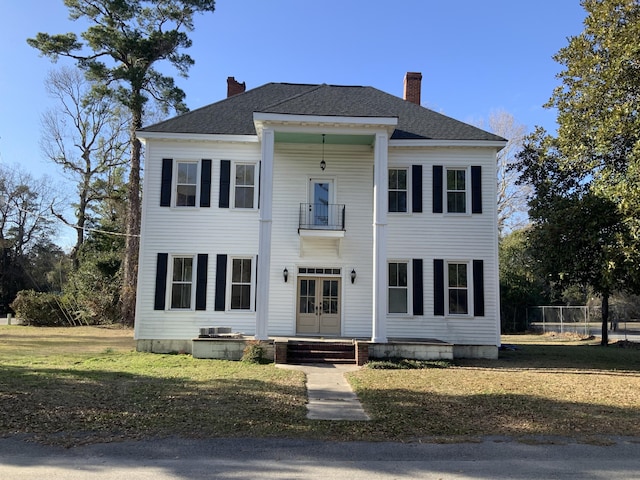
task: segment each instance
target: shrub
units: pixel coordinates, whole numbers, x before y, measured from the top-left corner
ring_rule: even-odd
[[[442,360],[419,360],[396,358],[389,358],[384,360],[372,360],[366,364],[367,368],[374,369],[416,369],[439,368],[447,368],[451,366],[450,362]]]
[[[259,341],[251,341],[246,346],[243,351],[243,355],[240,361],[251,363],[262,363],[265,361],[264,356],[264,348],[261,346]]]
[[[16,316],[23,324],[33,326],[64,326],[72,323],[65,313],[62,296],[59,294],[44,292],[37,292],[33,290],[23,290],[18,293],[16,298],[10,306],[16,313]]]

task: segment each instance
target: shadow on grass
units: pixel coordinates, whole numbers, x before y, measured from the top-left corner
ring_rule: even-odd
[[[462,360],[456,360],[456,364],[463,366],[479,366],[485,368],[559,369],[607,371],[613,374],[620,371],[640,372],[640,350],[627,348],[621,348],[613,344],[606,347],[598,345],[558,345],[523,344],[512,346],[515,348],[500,351],[498,360],[478,360],[474,359]]]
[[[62,369],[2,366],[0,370],[0,434],[26,433],[37,435],[41,440],[72,444],[119,439],[132,439],[151,436],[221,437],[295,435],[305,419],[306,392],[303,385],[292,385],[264,375],[265,379],[247,378],[241,374],[234,378],[209,378],[198,380],[190,379],[187,372],[178,377],[145,375],[126,372],[88,369]]]

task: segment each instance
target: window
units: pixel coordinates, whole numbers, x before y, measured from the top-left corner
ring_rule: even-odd
[[[255,202],[255,195],[256,191],[255,184],[255,164],[235,164],[235,171],[234,204],[234,208],[243,208],[250,209],[254,208]]]
[[[195,206],[196,202],[197,190],[198,164],[191,162],[177,162],[177,169],[176,192],[176,206]]]
[[[468,266],[466,263],[448,263],[447,273],[448,277],[448,313],[454,315],[465,315],[469,313],[468,296],[468,274],[467,276]]]
[[[407,169],[390,169],[388,177],[388,203],[389,212],[407,212],[407,196],[408,192],[407,173]]]
[[[446,173],[447,175],[446,181],[447,193],[447,212],[452,213],[466,213],[466,169],[448,169]]]
[[[193,268],[193,257],[174,257],[172,266],[171,305],[171,309],[190,309],[192,300]]]
[[[232,261],[231,286],[231,310],[251,310],[252,260],[248,258],[234,258]]]
[[[389,313],[408,313],[408,264],[405,262],[390,262],[388,265],[388,307]]]

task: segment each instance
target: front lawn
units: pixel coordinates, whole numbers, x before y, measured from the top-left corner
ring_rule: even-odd
[[[331,422],[306,420],[304,376],[299,372],[246,363],[195,359],[188,355],[164,355],[133,352],[132,331],[91,327],[66,328],[0,327],[0,435],[23,433],[42,441],[66,444],[157,436],[214,437],[290,437],[334,440],[413,441],[468,441],[486,435],[504,435],[517,438],[544,435],[591,439],[603,435],[640,435],[640,350],[613,346],[604,348],[582,341],[568,341],[538,337],[511,337],[505,340],[517,349],[502,352],[499,361],[458,361],[452,367],[417,370],[383,370],[363,369],[348,375],[372,422]]]

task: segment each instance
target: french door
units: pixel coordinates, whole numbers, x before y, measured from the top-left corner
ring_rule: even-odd
[[[297,310],[296,326],[297,334],[316,335],[340,335],[340,318],[341,314],[340,285],[341,279],[337,277],[298,277]]]

